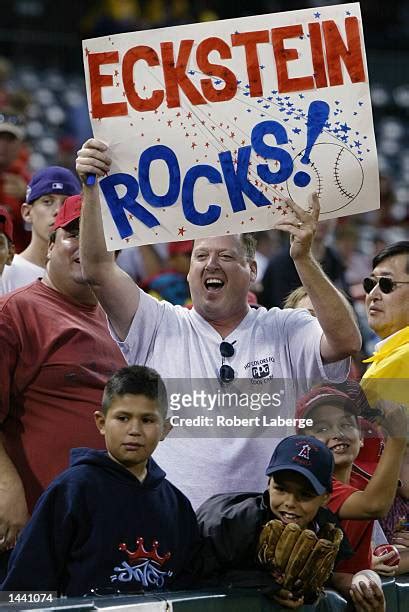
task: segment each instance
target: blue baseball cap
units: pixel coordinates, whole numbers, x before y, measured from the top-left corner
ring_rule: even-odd
[[[81,190],[80,182],[72,172],[66,168],[57,166],[50,166],[35,173],[32,178],[27,187],[26,198],[26,203],[31,203],[42,196],[50,194],[58,194],[68,196],[79,194]]]
[[[328,492],[332,492],[332,478],[334,466],[334,461],[332,452],[319,440],[310,436],[293,435],[285,438],[276,447],[266,470],[266,475],[270,476],[274,473],[284,470],[288,470],[297,472],[303,475],[310,483],[318,495]]]

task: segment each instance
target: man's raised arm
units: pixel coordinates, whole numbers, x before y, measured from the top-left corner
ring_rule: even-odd
[[[86,184],[87,174],[93,174],[97,177],[103,177],[109,170],[111,162],[106,145],[100,141],[93,139],[84,142],[83,148],[77,152],[76,169],[83,185],[83,201],[80,230],[80,257],[83,274],[85,279],[90,285],[109,318],[110,322],[116,333],[122,341],[126,338],[130,326],[139,304],[139,288],[134,282],[115,262],[114,253],[107,251],[104,237],[100,201],[97,180],[91,187]]]
[[[314,258],[311,252],[311,245],[314,237],[319,216],[319,199],[314,193],[311,197],[311,213],[304,210],[291,201],[287,200],[294,213],[295,219],[290,222],[280,222],[275,227],[290,233],[291,237],[290,253],[301,281],[313,305],[317,317],[323,332],[320,348],[323,361],[328,363],[340,360],[361,349],[361,337],[352,308],[346,300],[330,281]]]

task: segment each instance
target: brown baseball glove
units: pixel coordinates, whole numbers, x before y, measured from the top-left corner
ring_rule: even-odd
[[[296,523],[290,523],[285,526],[280,520],[274,519],[265,524],[260,534],[258,546],[258,561],[265,569],[269,571],[276,582],[289,591],[293,591],[304,596],[306,600],[315,600],[322,590],[325,583],[330,577],[343,536],[343,531],[331,523],[327,523],[316,535],[312,530],[306,529],[302,530]]]

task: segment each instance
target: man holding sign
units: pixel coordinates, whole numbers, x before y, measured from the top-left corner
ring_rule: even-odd
[[[318,319],[301,310],[251,309],[247,302],[248,289],[256,274],[253,243],[247,234],[195,239],[188,279],[194,307],[190,310],[158,301],[140,290],[131,278],[116,265],[113,253],[106,251],[100,206],[98,186],[85,184],[89,173],[102,177],[111,170],[111,157],[107,145],[91,138],[78,153],[77,170],[84,187],[80,248],[83,271],[109,318],[112,333],[128,362],[155,367],[165,379],[179,379],[179,391],[184,379],[191,384],[193,379],[218,379],[223,390],[230,383],[245,379],[256,390],[275,379],[284,379],[295,396],[305,392],[312,383],[324,379],[339,381],[346,377],[348,370],[348,356],[360,348],[361,338],[350,307],[324,274],[311,255],[311,246],[319,216],[319,201],[315,193],[311,198],[311,212],[305,211],[291,201],[286,202],[293,212],[292,221],[278,223],[276,227],[291,234],[290,254],[313,305]],[[271,439],[260,439],[264,432],[255,416],[252,424],[258,429],[256,437],[236,437],[225,427],[224,437],[212,438],[218,420],[207,417],[208,432],[197,438],[192,427],[190,437],[181,438],[171,434],[160,453],[160,460],[169,476],[187,495],[195,507],[216,491],[261,490],[265,483],[261,475],[273,448]],[[279,402],[269,416],[279,414]],[[203,404],[195,406],[197,415],[203,408]]]

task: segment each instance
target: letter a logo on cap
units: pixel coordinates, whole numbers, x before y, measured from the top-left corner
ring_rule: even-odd
[[[298,456],[299,456],[308,460],[310,459],[309,455],[311,448],[308,444],[306,444],[302,446],[302,448],[298,454]]]
[[[52,185],[52,189],[61,189],[62,191],[63,187],[63,183],[59,182],[53,182]]]

